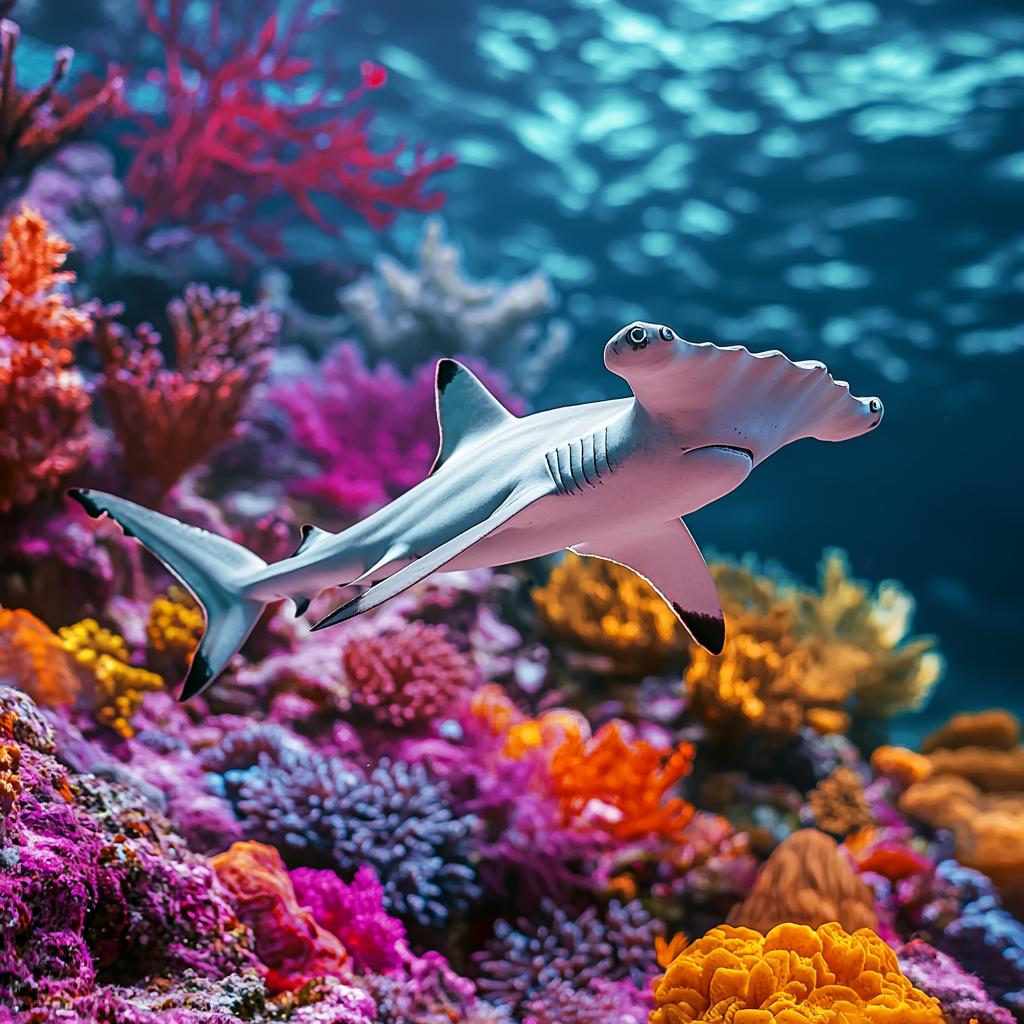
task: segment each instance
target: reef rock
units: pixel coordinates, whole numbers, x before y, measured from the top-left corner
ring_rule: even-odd
[[[765,864],[748,898],[733,908],[727,919],[729,925],[766,933],[778,925],[792,922],[816,928],[829,922],[837,921],[850,932],[863,928],[877,928],[873,891],[857,877],[832,838],[814,828],[793,833],[779,845]]]

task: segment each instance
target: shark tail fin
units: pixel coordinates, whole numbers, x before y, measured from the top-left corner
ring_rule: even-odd
[[[206,629],[195,653],[179,699],[185,701],[199,694],[222,672],[247,639],[265,607],[265,601],[245,597],[245,582],[253,573],[265,568],[267,563],[241,545],[124,499],[93,490],[70,490],[69,494],[94,518],[107,514],[122,527],[125,534],[136,538],[159,559],[188,589],[202,606],[206,616]]]

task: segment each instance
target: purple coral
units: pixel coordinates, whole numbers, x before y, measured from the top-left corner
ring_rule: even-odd
[[[632,983],[627,981],[614,982],[596,978],[580,989],[568,981],[550,982],[532,997],[524,1001],[524,1024],[610,1024],[646,1024],[652,1007]]]
[[[298,902],[311,910],[318,924],[339,938],[360,972],[378,972],[402,966],[402,957],[398,945],[405,937],[405,930],[401,922],[389,916],[384,909],[385,892],[371,867],[364,865],[357,870],[352,883],[348,886],[334,871],[299,868],[290,873]]]
[[[343,662],[351,687],[351,698],[354,703],[367,708],[378,723],[399,727],[432,719],[439,715],[470,686],[474,676],[473,663],[446,639],[446,627],[413,622],[400,629],[351,640],[344,649]]]
[[[495,937],[487,942],[487,950],[473,955],[480,966],[479,988],[483,997],[495,1004],[508,1006],[521,1021],[524,1011],[533,1015],[544,1006],[547,1020],[557,1020],[557,1008],[567,995],[562,983],[574,990],[587,989],[591,982],[630,982],[636,990],[645,990],[659,970],[653,940],[664,931],[663,923],[651,917],[637,899],[624,906],[612,899],[602,921],[593,905],[574,919],[547,898],[541,903],[540,924],[519,918],[517,930],[501,919],[495,924]]]
[[[325,354],[314,377],[282,381],[273,386],[269,399],[289,415],[294,440],[311,454],[321,473],[292,483],[290,490],[296,496],[318,501],[333,509],[360,514],[385,504],[426,477],[438,447],[434,391],[434,363],[422,366],[407,380],[386,360],[369,370],[358,347],[353,342],[340,342]],[[512,411],[521,411],[522,405],[510,397],[503,379],[478,361],[467,360]]]

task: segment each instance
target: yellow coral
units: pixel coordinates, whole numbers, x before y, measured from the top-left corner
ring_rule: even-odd
[[[152,602],[147,628],[150,645],[158,652],[165,653],[171,657],[189,662],[205,630],[205,622],[203,612],[192,597],[180,587],[171,586],[166,595],[157,598]]]
[[[123,736],[130,737],[135,734],[129,719],[141,705],[145,692],[163,689],[164,679],[157,674],[129,664],[129,651],[123,638],[102,627],[93,619],[86,619],[70,627],[64,627],[59,631],[63,647],[80,669],[94,680],[94,694],[97,707],[96,718],[102,723],[110,726]]]
[[[943,1017],[938,1001],[913,987],[901,973],[895,954],[871,929],[861,928],[849,936],[837,923],[825,924],[814,930],[807,926],[787,923],[775,927],[765,936],[749,928],[716,927],[681,951],[653,985],[657,1008],[650,1014],[650,1024],[687,1024],[695,1020],[742,1024],[867,1024],[941,1024]]]
[[[73,671],[61,640],[41,621],[25,609],[0,609],[0,654],[5,680],[25,692],[37,705],[56,706],[74,703],[80,688],[80,684]]]
[[[659,670],[685,656],[688,644],[686,633],[673,612],[649,583],[624,566],[598,558],[582,557],[570,552],[562,563],[552,570],[547,586],[533,591],[533,598],[545,628],[551,633],[586,649],[609,656],[624,670],[642,672]]]

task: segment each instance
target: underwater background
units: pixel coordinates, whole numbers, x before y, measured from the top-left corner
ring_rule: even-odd
[[[0,0],[0,1021],[208,1024],[279,1020],[328,1024],[774,1024],[940,1024],[1008,1024],[1024,1018],[1023,492],[1019,450],[1024,372],[1024,10],[988,0],[500,0]],[[433,374],[438,356],[457,356],[515,414],[629,394],[601,362],[605,340],[633,319],[669,324],[683,338],[820,360],[855,393],[885,402],[880,429],[836,445],[805,439],[780,451],[731,494],[687,518],[721,595],[728,641],[718,657],[697,646],[649,583],[618,564],[572,555],[431,577],[369,614],[320,633],[310,627],[357,592],[337,586],[303,608],[273,603],[222,676],[195,701],[175,702],[206,625],[196,599],[112,520],[91,520],[65,493],[78,486],[120,494],[277,561],[294,553],[306,522],[341,531],[424,480],[438,447]]]

